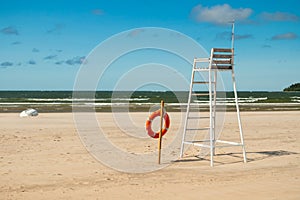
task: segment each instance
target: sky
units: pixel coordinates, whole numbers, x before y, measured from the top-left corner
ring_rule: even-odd
[[[212,47],[230,47],[229,37],[231,28],[227,21],[235,19],[235,69],[238,90],[247,91],[279,91],[293,83],[300,81],[300,2],[296,0],[241,0],[237,1],[209,0],[167,0],[163,1],[153,0],[112,0],[108,1],[100,0],[9,0],[0,0],[0,90],[72,90],[78,72],[82,63],[87,62],[89,53],[101,43],[112,36],[131,29],[147,27],[157,27],[169,29],[179,32],[191,38],[201,45],[208,53]],[[174,66],[174,70],[179,70],[188,80],[191,73],[191,68],[186,66],[175,58],[159,51],[149,52],[145,51],[127,57],[123,63],[127,70],[135,69],[136,63],[131,63],[132,60],[140,60],[139,64],[146,62],[156,62],[169,63],[170,67]],[[112,90],[120,75],[113,73],[123,67],[121,62],[116,62],[111,74],[107,74],[105,87],[99,87],[99,89]],[[179,63],[183,65],[180,70]]]

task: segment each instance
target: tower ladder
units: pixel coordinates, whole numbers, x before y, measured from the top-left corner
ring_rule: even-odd
[[[189,91],[188,101],[185,120],[183,135],[181,145],[180,158],[183,158],[184,151],[185,145],[191,145],[204,148],[208,148],[210,151],[210,165],[213,166],[214,162],[215,149],[225,147],[240,146],[242,147],[243,157],[244,162],[247,162],[245,146],[244,143],[242,127],[238,102],[235,77],[234,70],[234,47],[230,48],[212,48],[211,53],[209,58],[195,58],[193,64],[192,73]],[[216,122],[217,90],[217,73],[222,71],[231,71],[231,75],[232,79],[236,110],[240,137],[240,142],[236,142],[220,140],[216,137]],[[193,96],[208,96],[209,102],[209,117],[195,117],[191,116],[191,110],[193,106],[192,99]],[[191,131],[205,131],[209,131],[209,139],[204,141],[190,140],[186,140],[186,135]],[[189,126],[189,121],[199,119],[200,124],[204,118],[209,118],[209,127],[199,127],[193,128]],[[208,80],[196,80],[195,72],[208,73]],[[196,90],[195,85],[206,85],[208,88],[208,93],[203,93]],[[207,63],[205,67],[198,67],[202,64]]]

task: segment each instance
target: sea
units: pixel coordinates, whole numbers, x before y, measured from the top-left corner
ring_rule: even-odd
[[[119,108],[120,111],[143,112],[160,105],[161,100],[164,100],[167,111],[183,111],[187,105],[189,93],[186,91],[105,91],[98,91],[94,92],[84,91],[80,92],[74,95],[73,91],[0,91],[0,112],[20,112],[25,109],[33,108],[41,112],[71,112],[76,107],[93,107],[96,112],[110,112],[115,108]],[[264,110],[268,111],[285,110],[300,110],[300,92],[277,92],[255,91],[240,91],[238,94],[238,102],[241,111],[251,111]],[[233,92],[218,92],[216,100],[218,105],[220,105],[230,111],[235,109],[235,100]],[[196,97],[191,100],[191,105],[198,105],[205,110],[208,109],[209,101],[208,96],[199,96],[201,97]]]

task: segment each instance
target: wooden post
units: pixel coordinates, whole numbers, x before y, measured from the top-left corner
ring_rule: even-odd
[[[162,131],[163,125],[164,109],[164,102],[165,101],[161,100],[160,116],[160,130],[159,134],[158,149],[158,164],[162,163],[161,162],[161,154],[162,138]]]

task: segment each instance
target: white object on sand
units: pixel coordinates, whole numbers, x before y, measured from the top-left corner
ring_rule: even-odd
[[[37,116],[38,114],[37,110],[33,109],[29,109],[25,110],[20,113],[20,117],[26,117],[33,116]]]

